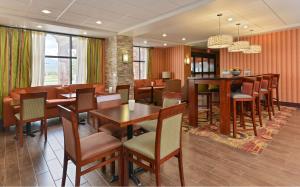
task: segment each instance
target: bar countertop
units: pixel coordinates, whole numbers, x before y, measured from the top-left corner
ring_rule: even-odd
[[[258,75],[253,75],[243,76],[245,75],[234,76],[230,74],[231,75],[198,75],[190,77],[188,77],[188,80],[223,80],[225,79],[234,80],[242,78],[249,77],[257,76]]]

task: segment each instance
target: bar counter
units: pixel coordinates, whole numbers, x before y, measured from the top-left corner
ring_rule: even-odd
[[[237,80],[237,81],[242,79],[243,78],[248,77],[252,77],[255,75],[247,76],[237,76],[227,75],[219,76],[211,75],[208,75],[204,76],[196,76],[190,77],[189,76],[188,81],[189,109],[189,121],[191,126],[196,127],[197,127],[198,117],[198,84],[208,84],[219,85],[220,103],[220,125],[219,129],[220,133],[227,135],[231,134],[230,133],[230,107],[231,85],[233,81]]]

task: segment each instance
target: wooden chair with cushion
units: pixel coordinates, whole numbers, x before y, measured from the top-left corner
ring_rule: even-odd
[[[81,113],[88,112],[97,108],[97,103],[95,95],[95,88],[83,88],[81,89],[76,89],[76,100],[75,105],[70,106],[69,108],[74,111],[77,115],[77,116],[79,120],[79,114]],[[85,124],[85,122],[81,123],[84,124]],[[89,115],[88,118],[89,120]]]
[[[255,80],[251,79],[248,79],[244,78],[242,83],[241,92],[234,93],[233,92],[231,96],[233,104],[233,137],[236,138],[237,128],[236,117],[237,119],[237,104],[240,103],[240,115],[241,119],[240,121],[241,125],[245,128],[244,119],[244,103],[248,103],[251,104],[251,116],[253,124],[253,128],[255,136],[257,136],[256,126],[255,119],[255,105],[254,86]]]
[[[182,91],[181,84],[181,80],[177,79],[173,79],[175,80],[167,80],[165,83],[165,87],[162,89],[160,89],[154,90],[154,103],[157,105],[162,106],[163,102],[163,97],[164,93],[168,92],[172,92],[181,93]]]
[[[64,136],[64,160],[63,167],[62,186],[65,186],[67,170],[68,161],[71,160],[76,166],[75,186],[80,186],[80,177],[85,174],[118,160],[119,166],[119,177],[120,185],[123,185],[123,172],[122,143],[114,137],[106,134],[102,132],[93,134],[89,136],[83,138],[79,138],[77,117],[75,113],[68,109],[64,107],[59,105],[62,120]],[[103,162],[99,162],[104,158],[113,155],[115,156]],[[82,171],[82,167],[89,164],[94,164],[87,168]]]
[[[276,97],[274,98],[272,94],[272,101],[275,101],[277,105],[279,112],[280,110],[280,106],[279,91],[279,82],[280,74],[273,74],[272,77],[272,86],[271,84],[272,90],[275,89]]]
[[[122,104],[127,104],[129,99],[130,85],[117,85],[116,89],[116,93],[118,93],[122,96],[121,97]]]
[[[181,99],[182,97],[180,93],[172,92],[168,92],[164,94],[163,99],[163,106],[161,107],[166,108],[175,105],[179,104],[181,103]],[[155,132],[157,127],[157,119],[153,120],[150,120],[139,123],[138,126],[142,128],[144,131],[149,132]]]
[[[181,184],[183,187],[185,183],[184,179],[182,157],[182,146],[181,142],[182,138],[182,119],[185,108],[185,104],[180,104],[165,108],[160,110],[158,119],[157,128],[156,132],[149,132],[141,135],[128,141],[124,142],[123,146],[124,156],[124,184],[127,185],[128,183],[128,168],[127,170],[128,161],[132,162],[141,167],[145,169],[155,173],[156,179],[156,185],[159,186],[161,185],[160,178],[160,166],[165,162],[173,157],[177,157],[178,159],[180,178]]]
[[[23,125],[27,123],[38,121],[41,121],[41,136],[44,132],[45,136],[45,141],[47,141],[47,123],[46,118],[47,120],[46,113],[46,104],[47,92],[42,92],[38,93],[31,93],[21,94],[20,97],[20,113],[15,114],[15,117],[17,121],[17,125],[16,134],[19,140],[20,146],[23,146]]]
[[[271,85],[272,79],[271,75],[264,75],[261,83],[261,95],[265,98],[261,98],[266,100],[264,100],[265,102],[265,106],[267,109],[269,117],[269,120],[272,120],[271,113],[272,102],[271,101],[272,98],[271,93],[273,92],[270,92],[271,88]]]

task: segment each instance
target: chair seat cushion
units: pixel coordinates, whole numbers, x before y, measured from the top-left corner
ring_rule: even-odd
[[[58,105],[62,105],[66,106],[64,105],[69,105],[74,103],[76,99],[74,98],[70,99],[51,99],[47,100],[47,107],[56,107]]]
[[[147,131],[151,132],[155,132],[157,127],[157,120],[147,120],[149,121],[145,121],[138,124],[138,125]]]
[[[263,88],[262,87],[261,92],[268,92],[268,90]]]
[[[80,140],[81,152],[81,160],[86,160],[94,157],[95,156],[102,154],[106,152],[117,148],[122,146],[122,143],[116,138],[105,133],[101,132],[99,132],[83,138]]]
[[[149,132],[144,134],[143,134],[125,142],[123,143],[124,147],[139,153],[151,159],[155,159],[155,143],[156,133],[154,132]]]
[[[232,93],[231,96],[233,99],[250,99],[253,97],[251,95],[240,93]]]

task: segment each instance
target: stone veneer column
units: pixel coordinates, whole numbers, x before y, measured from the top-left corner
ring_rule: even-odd
[[[111,86],[115,88],[117,85],[126,84],[130,84],[131,88],[130,93],[130,99],[134,98],[133,93],[134,80],[133,73],[133,41],[132,37],[118,35],[108,38],[106,41],[106,63],[105,67],[106,81],[106,85],[107,87]],[[122,57],[124,53],[126,53],[127,51],[129,58],[128,63],[123,63],[122,61]]]

